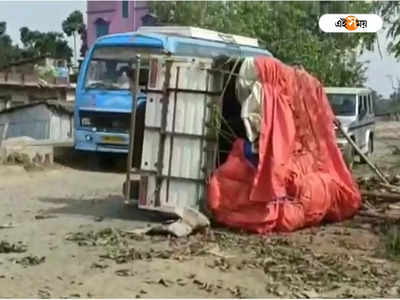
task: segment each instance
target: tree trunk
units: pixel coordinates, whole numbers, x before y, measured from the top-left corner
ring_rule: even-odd
[[[78,66],[77,65],[77,56],[76,41],[76,33],[75,30],[73,34],[74,44],[74,67]]]

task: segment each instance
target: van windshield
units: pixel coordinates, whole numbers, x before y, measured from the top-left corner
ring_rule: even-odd
[[[128,76],[129,73],[135,74],[136,55],[137,53],[133,47],[101,47],[94,51],[87,70],[85,86],[86,89],[96,89],[119,90],[126,90],[130,89],[130,80]],[[139,81],[140,85],[147,86],[149,64],[147,58],[141,58],[141,69]]]
[[[340,116],[355,116],[356,112],[356,95],[354,94],[327,94],[330,103],[333,111],[334,111],[335,115]]]

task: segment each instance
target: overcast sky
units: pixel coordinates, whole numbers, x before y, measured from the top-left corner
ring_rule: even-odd
[[[19,28],[26,26],[32,30],[47,31],[62,31],[61,24],[64,19],[74,10],[81,10],[86,20],[86,1],[61,1],[57,0],[49,1],[0,1],[0,21],[7,21],[7,32],[12,38],[15,43],[19,42]],[[391,93],[392,87],[391,79],[387,76],[392,76],[393,80],[400,79],[400,63],[398,62],[386,52],[387,41],[384,34],[380,32],[379,38],[383,54],[383,58],[381,58],[377,49],[373,52],[367,52],[360,57],[360,61],[369,60],[370,62],[368,72],[368,77],[367,86],[375,89],[386,97]],[[78,41],[78,52],[80,45],[80,41]],[[71,47],[73,44],[71,38],[70,40]]]

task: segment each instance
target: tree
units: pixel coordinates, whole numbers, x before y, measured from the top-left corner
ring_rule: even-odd
[[[20,58],[21,54],[21,53],[20,49],[16,46],[13,45],[10,36],[6,34],[6,28],[7,30],[6,22],[0,22],[0,68]]]
[[[75,65],[77,60],[76,37],[76,34],[80,32],[82,29],[84,25],[82,12],[78,11],[73,11],[67,18],[67,19],[62,22],[62,26],[64,33],[68,36],[73,36],[74,40],[74,45]]]
[[[393,41],[389,42],[388,49],[389,53],[394,54],[395,57],[399,59],[400,55],[400,5],[398,1],[390,1],[386,2],[378,3],[378,10],[381,16],[383,16],[384,23],[388,24],[387,37]]]
[[[88,48],[87,39],[87,30],[85,25],[82,25],[79,31],[77,32],[80,34],[82,45],[81,43],[80,53],[81,57],[85,57]]]
[[[72,51],[64,37],[62,33],[54,32],[50,32],[44,33],[37,31],[32,31],[25,27],[20,28],[20,39],[24,47],[22,55],[25,57],[48,56],[51,56],[55,58],[65,59],[69,61],[73,55]]]
[[[236,34],[257,37],[273,55],[288,64],[300,64],[317,77],[326,85],[347,86],[359,86],[364,83],[366,66],[356,60],[364,49],[373,50],[376,34],[329,34],[321,32],[318,25],[318,18],[325,13],[336,13],[347,12],[368,13],[375,10],[374,4],[354,2],[339,2],[335,1],[287,2],[262,1],[208,2],[169,1],[167,2],[151,2],[151,9],[159,18],[161,23],[172,25],[195,26]]]
[[[6,22],[0,22],[0,35],[3,35],[5,33],[6,29]]]

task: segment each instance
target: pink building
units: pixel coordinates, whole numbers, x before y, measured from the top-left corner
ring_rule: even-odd
[[[136,31],[137,28],[141,26],[143,17],[148,14],[148,7],[146,1],[130,1],[125,0],[121,1],[87,1],[87,39],[88,47],[90,47],[97,38],[103,35],[116,33]]]

